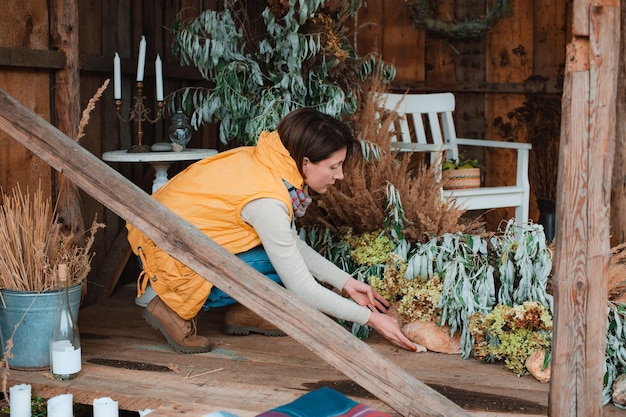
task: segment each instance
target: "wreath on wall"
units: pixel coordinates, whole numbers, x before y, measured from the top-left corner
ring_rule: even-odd
[[[462,23],[449,22],[443,21],[436,17],[436,12],[437,0],[404,0],[411,13],[412,20],[423,28],[429,33],[447,39],[467,39],[476,38],[492,30],[495,25],[507,14],[509,2],[508,0],[496,0],[485,16],[481,18],[477,17]]]

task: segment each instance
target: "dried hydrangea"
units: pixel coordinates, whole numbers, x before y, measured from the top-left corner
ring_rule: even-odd
[[[417,320],[428,321],[440,319],[440,310],[437,306],[441,295],[442,281],[437,273],[432,279],[423,279],[419,277],[412,279],[406,279],[406,273],[407,265],[405,260],[395,254],[391,253],[382,277],[369,276],[369,282],[371,286],[388,300],[392,302],[398,302],[398,311],[408,322]]]
[[[391,252],[388,256],[387,264],[384,270],[382,278],[373,275],[369,277],[369,284],[378,292],[389,301],[394,302],[401,300],[405,292],[405,287],[407,284],[407,280],[405,276],[407,265],[405,261],[397,255]]]
[[[551,341],[551,332],[553,325],[552,318],[548,310],[538,302],[526,302],[521,305],[514,306],[498,305],[488,314],[476,313],[470,317],[468,326],[475,341],[473,352],[475,357],[490,362],[503,360],[507,368],[520,375],[526,373],[525,361],[532,353],[538,350],[549,350]]]
[[[398,311],[408,321],[413,321],[417,320],[426,321],[440,321],[440,310],[437,306],[441,296],[442,286],[442,282],[439,275],[435,274],[431,279],[416,278],[412,280],[408,280],[404,290],[404,295],[399,304]]]
[[[352,249],[349,255],[356,264],[370,266],[381,264],[385,264],[388,260],[395,247],[394,242],[380,230],[377,231],[364,233],[357,236],[353,236],[348,232],[343,239]]]

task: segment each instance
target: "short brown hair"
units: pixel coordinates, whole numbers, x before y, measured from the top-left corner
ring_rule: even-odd
[[[346,164],[360,144],[354,137],[350,127],[341,121],[310,107],[304,107],[295,110],[283,117],[277,126],[277,130],[283,144],[295,161],[301,174],[303,174],[302,167],[303,160],[306,156],[311,162],[315,163],[328,158],[336,151],[346,148]]]

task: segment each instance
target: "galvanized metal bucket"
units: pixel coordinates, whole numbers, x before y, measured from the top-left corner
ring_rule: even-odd
[[[36,370],[48,368],[50,364],[49,345],[53,327],[60,304],[64,301],[64,289],[41,292],[17,291],[2,289],[0,293],[0,337],[2,349],[2,355],[12,369],[29,369]],[[69,288],[70,308],[74,317],[78,319],[78,312],[80,307],[83,283]],[[13,342],[12,346],[8,352],[9,341]]]

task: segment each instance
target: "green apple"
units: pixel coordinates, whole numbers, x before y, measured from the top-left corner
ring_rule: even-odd
[[[464,164],[459,166],[458,169],[471,169],[476,167],[472,164],[470,163],[466,163]]]
[[[451,170],[456,168],[456,165],[453,161],[447,160],[442,163],[442,170]]]

